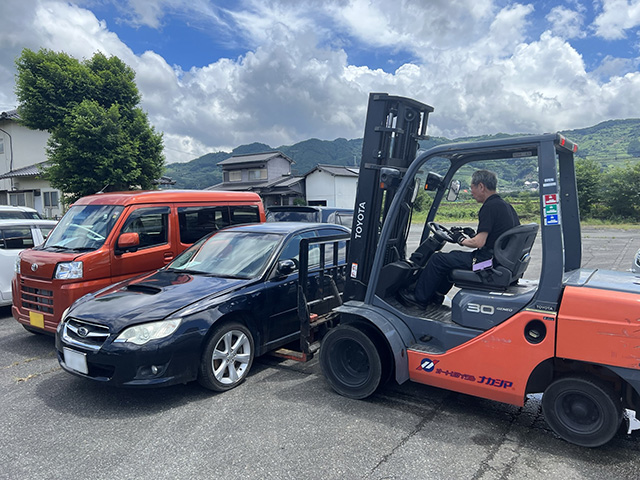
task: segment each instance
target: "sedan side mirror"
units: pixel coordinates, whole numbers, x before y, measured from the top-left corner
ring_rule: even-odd
[[[297,269],[296,263],[292,259],[283,260],[278,262],[277,269],[277,273],[282,276],[286,276],[296,271]]]

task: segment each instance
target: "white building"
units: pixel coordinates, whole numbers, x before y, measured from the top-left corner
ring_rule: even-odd
[[[356,167],[350,167],[319,164],[305,175],[306,200],[308,205],[325,206],[341,208],[354,208],[359,169]]]
[[[45,150],[49,132],[29,129],[18,122],[19,117],[16,110],[0,113],[0,204],[24,206],[35,208],[43,217],[54,218],[62,216],[61,192],[51,187],[48,181],[42,179],[42,169],[47,160]]]

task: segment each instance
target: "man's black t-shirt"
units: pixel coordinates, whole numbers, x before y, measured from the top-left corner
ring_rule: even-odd
[[[476,250],[475,257],[478,262],[486,260],[493,256],[493,249],[495,242],[500,235],[511,228],[520,224],[517,214],[512,206],[506,202],[496,193],[487,198],[478,212],[479,222],[477,232],[487,232],[488,236],[484,246],[480,249]]]

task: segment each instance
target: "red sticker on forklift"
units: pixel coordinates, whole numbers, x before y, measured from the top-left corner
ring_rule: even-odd
[[[544,204],[546,205],[553,204],[557,204],[558,202],[557,198],[557,194],[547,194],[545,195],[544,196]]]
[[[350,276],[352,277],[350,278],[355,278],[357,277],[357,273],[358,267],[357,263],[352,263]]]

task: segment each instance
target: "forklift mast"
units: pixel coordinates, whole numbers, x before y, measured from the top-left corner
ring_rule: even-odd
[[[363,142],[350,246],[347,260],[350,270],[345,287],[344,299],[355,300],[363,300],[365,295],[379,236],[395,193],[406,170],[416,157],[420,139],[427,139],[426,132],[429,113],[433,112],[433,107],[408,98],[393,96],[382,93],[370,93]],[[403,231],[408,219],[398,215],[394,220],[393,232],[397,235]]]

